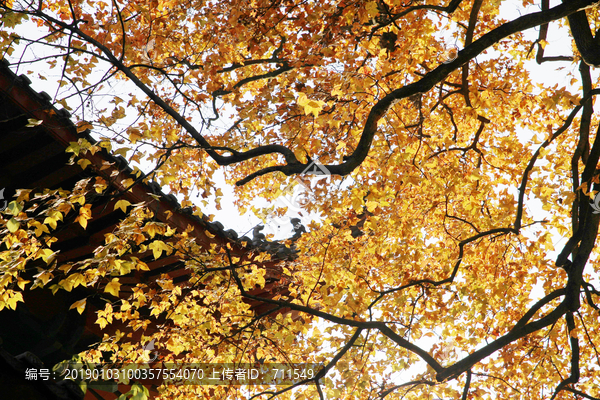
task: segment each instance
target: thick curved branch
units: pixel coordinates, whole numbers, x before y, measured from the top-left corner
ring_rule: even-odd
[[[472,43],[478,14],[482,4],[484,0],[475,0],[472,7],[464,42],[466,47]],[[470,101],[469,92],[469,85],[468,81],[469,69],[469,64],[465,63],[462,67],[461,76],[461,80],[462,84],[461,93],[463,96],[468,107],[473,107]]]
[[[592,297],[592,294],[600,295],[600,293],[597,291],[595,289],[590,283],[586,282],[584,282],[583,287],[588,305],[589,305],[594,309],[599,312],[600,312],[600,307],[597,306],[594,301]]]
[[[286,301],[270,299],[250,294],[245,290],[242,282],[233,266],[230,271],[243,297],[261,302],[285,307],[311,315],[316,316],[328,321],[339,324],[363,329],[373,329],[377,330],[401,347],[406,349],[418,355],[432,368],[437,372],[441,372],[444,368],[428,353],[424,350],[405,339],[396,333],[383,322],[373,321],[363,321],[345,318],[337,316],[306,306]]]
[[[542,11],[526,15],[504,24],[484,35],[458,53],[458,57],[452,62],[440,65],[435,69],[425,75],[418,81],[395,90],[384,97],[373,106],[367,118],[360,141],[352,154],[341,164],[324,166],[331,174],[344,176],[349,174],[362,163],[368,154],[373,139],[377,130],[377,123],[394,103],[401,99],[407,98],[418,93],[424,93],[429,91],[437,84],[445,79],[452,71],[468,62],[499,41],[511,35],[524,30],[565,17],[594,4],[593,0],[576,0],[561,4],[546,11]],[[308,166],[303,164],[268,167],[257,171],[248,177],[237,182],[238,187],[259,176],[276,171],[281,172],[288,176],[295,174],[303,173]]]
[[[370,111],[359,142],[353,153],[341,164],[325,166],[331,174],[346,176],[360,165],[368,155],[379,121],[396,101],[418,93],[425,93],[448,76],[451,72],[460,67],[500,40],[518,32],[568,16],[594,4],[594,0],[573,0],[547,10],[526,15],[504,24],[484,35],[460,51],[456,60],[447,64],[442,64],[418,81],[393,91],[376,103]],[[72,32],[96,47],[108,58],[110,63],[122,73],[188,132],[201,147],[205,149],[211,158],[220,165],[228,165],[271,153],[281,153],[286,159],[286,165],[275,166],[262,169],[239,181],[236,185],[242,185],[259,176],[278,171],[288,176],[306,172],[308,165],[299,162],[291,150],[279,145],[260,146],[248,152],[234,153],[229,156],[225,156],[212,149],[210,143],[181,115],[146,85],[104,45],[80,30],[76,23],[69,24],[45,14],[39,10],[31,12],[22,12],[34,15]],[[281,73],[281,68],[266,74]],[[262,79],[263,75],[253,78]],[[450,3],[458,5],[460,1]]]
[[[557,395],[569,385],[577,383],[579,381],[580,375],[579,367],[580,351],[579,344],[577,336],[573,334],[575,328],[575,324],[573,316],[573,313],[567,313],[565,316],[567,324],[567,333],[569,336],[569,340],[571,348],[571,372],[569,377],[560,382],[560,383],[556,388],[551,398],[551,400],[555,399]]]
[[[565,388],[564,390],[572,393],[582,397],[586,399],[593,400],[600,400],[600,398],[591,396],[585,393],[575,389],[571,388]]]
[[[529,312],[506,334],[478,350],[472,353],[461,360],[446,368],[436,376],[438,381],[444,381],[449,378],[454,377],[470,369],[473,365],[514,341],[526,336],[531,333],[537,331],[553,324],[559,319],[568,311],[567,306],[564,301],[547,315],[533,322],[521,325],[521,321],[525,320],[530,314]],[[542,299],[546,303],[558,296],[556,291]],[[536,305],[540,304],[539,301]]]
[[[569,15],[568,19],[572,35],[575,41],[577,48],[586,64],[597,68],[600,67],[600,35],[593,36],[590,27],[585,10],[583,10],[576,13]]]
[[[386,325],[382,323],[374,323],[376,328],[384,335],[393,341],[401,347],[413,352],[418,355],[431,367],[437,372],[442,372],[445,368],[424,350],[417,346],[411,343],[407,340],[403,338]]]
[[[591,119],[593,112],[593,102],[585,102],[579,126],[579,136],[576,148],[571,158],[571,168],[572,190],[576,195],[571,208],[572,232],[577,232],[579,228],[579,205],[580,201],[586,201],[583,193],[576,193],[580,185],[579,176],[579,162],[582,161],[584,165],[587,163],[590,147],[589,142],[589,136],[591,123]],[[590,67],[581,60],[579,67],[582,83],[582,88],[584,95],[592,90],[592,83],[590,71]]]
[[[244,288],[242,283],[235,270],[232,267],[231,272],[242,295],[253,300],[285,307],[319,317],[332,322],[363,329],[375,329],[400,346],[418,355],[437,373],[436,378],[439,382],[455,377],[468,370],[478,362],[512,342],[553,324],[569,311],[567,299],[562,302],[550,313],[532,322],[528,322],[542,307],[557,298],[568,294],[568,289],[558,289],[547,295],[532,306],[529,310],[508,333],[462,359],[448,367],[444,367],[424,350],[401,337],[383,322],[373,321],[361,321],[339,317],[313,308],[285,301],[269,299],[249,294]]]
[[[590,253],[594,246],[598,230],[598,224],[600,220],[600,214],[594,214],[590,212],[590,203],[585,201],[579,201],[579,228],[566,243],[556,260],[556,265],[560,267],[569,265],[568,257],[572,254],[576,246],[579,244],[579,248],[570,268],[577,270],[574,273],[579,281],[579,287],[583,283],[581,275]],[[600,157],[600,125],[592,148],[581,177],[581,183],[590,182],[596,170]]]

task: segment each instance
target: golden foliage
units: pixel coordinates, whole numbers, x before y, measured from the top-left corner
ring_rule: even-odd
[[[80,132],[92,127],[103,139],[95,145],[84,139],[70,144],[67,151],[81,157],[104,148],[135,162],[155,165],[149,176],[190,204],[194,194],[234,202],[245,211],[258,195],[272,201],[316,158],[333,174],[319,181],[302,212],[320,212],[324,217],[297,241],[298,259],[283,263],[278,292],[257,294],[274,283],[265,274],[266,255],[233,259],[227,247],[202,248],[190,234],[161,224],[145,206],[120,199],[113,205],[126,215],[91,258],[68,266],[53,262],[52,235],[60,224],[77,223],[85,230],[93,217],[84,196],[103,193],[109,185],[100,176],[72,191],[21,192],[2,214],[2,247],[0,253],[0,308],[15,308],[25,290],[40,287],[70,291],[79,286],[114,295],[98,313],[97,324],[104,328],[118,320],[136,331],[161,322],[162,329],[151,334],[165,360],[193,362],[318,362],[333,368],[317,382],[280,394],[280,398],[498,398],[525,399],[576,398],[577,392],[600,398],[598,251],[595,245],[599,218],[590,204],[598,190],[600,143],[594,106],[598,73],[578,51],[560,57],[564,87],[540,82],[528,71],[537,50],[541,62],[554,45],[543,35],[535,42],[523,31],[549,23],[566,34],[565,17],[585,7],[590,26],[599,26],[598,11],[591,1],[575,0],[509,21],[501,17],[499,1],[287,1],[57,0],[29,10],[2,8],[3,22],[21,36],[18,23],[24,16],[53,33],[44,39],[50,46],[70,46],[70,54],[48,60],[48,71],[60,69],[68,100],[103,91],[91,81],[122,85],[123,91],[111,94],[111,102],[95,102],[94,115],[78,115]],[[176,285],[166,274],[151,285],[138,284],[128,299],[122,294],[121,277],[148,268],[137,256],[151,253],[153,259],[178,256],[193,273],[188,285]],[[269,388],[166,386],[162,398],[243,398]],[[112,352],[115,361],[142,359],[124,332],[106,337],[97,349]],[[215,170],[223,171],[229,184],[238,183],[236,199],[225,199],[215,183]],[[11,32],[0,32],[0,46],[10,55],[16,49]],[[257,314],[250,304],[265,304],[273,313]],[[40,258],[35,275],[26,274],[26,266]],[[70,306],[83,313],[87,303],[83,298]]]

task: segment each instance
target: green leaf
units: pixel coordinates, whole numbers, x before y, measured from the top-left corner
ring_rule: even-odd
[[[11,201],[8,206],[7,209],[7,211],[11,214],[15,216],[19,214],[22,211],[23,207],[21,204],[15,201]]]

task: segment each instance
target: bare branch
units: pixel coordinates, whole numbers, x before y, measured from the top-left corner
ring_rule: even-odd
[[[467,370],[467,375],[465,384],[463,389],[463,393],[461,399],[462,400],[467,400],[468,396],[469,389],[471,381],[471,377],[472,373],[471,370]]]

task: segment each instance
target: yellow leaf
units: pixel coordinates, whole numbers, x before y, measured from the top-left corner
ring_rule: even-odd
[[[306,115],[307,115],[312,113],[316,119],[317,116],[318,118],[319,113],[322,109],[324,103],[325,102],[321,101],[309,100],[304,106],[304,110]]]
[[[69,152],[76,154],[74,155],[79,155],[80,150],[80,146],[78,142],[70,142],[69,146],[67,147],[65,151],[68,153]]]
[[[98,143],[98,145],[103,148],[110,152],[112,149],[112,145],[110,141],[108,140],[103,140]]]
[[[20,301],[23,302],[23,300],[22,293],[9,290],[7,293],[9,297],[5,301],[9,308],[15,310],[18,302]]]
[[[169,255],[171,251],[170,247],[160,240],[157,240],[153,242],[148,246],[152,251],[155,259],[159,259],[161,255],[163,250]]]
[[[47,226],[36,221],[33,221],[36,223],[33,225],[35,228],[35,235],[39,237],[41,235],[44,233],[49,233]]]
[[[154,222],[149,222],[144,226],[143,231],[147,232],[150,237],[150,238],[154,238],[156,234],[161,234],[164,232],[164,228],[161,224]]]
[[[61,287],[68,292],[69,292],[72,290],[73,286],[73,282],[72,280],[64,279],[60,281],[59,280],[58,286]]]
[[[86,299],[82,299],[82,300],[77,301],[72,304],[69,309],[73,309],[76,308],[79,313],[82,314],[86,306]]]
[[[85,205],[85,196],[77,196],[72,198],[72,203],[76,203],[82,205],[82,206]]]
[[[119,278],[113,278],[112,281],[107,284],[103,292],[107,292],[111,294],[116,297],[118,297],[119,290],[121,285],[118,279]]]
[[[75,222],[79,222],[81,226],[85,229],[87,228],[87,224],[88,220],[92,219],[91,212],[91,204],[88,204],[83,207],[80,208],[78,217],[75,220]]]
[[[31,118],[27,120],[28,122],[29,123],[25,126],[28,127],[34,127],[39,125],[43,123],[43,120],[39,120]]]
[[[21,290],[25,290],[25,285],[30,282],[29,280],[25,280],[20,277],[17,277],[17,284]]]
[[[96,322],[100,327],[102,329],[104,329],[107,325],[107,320],[104,318],[98,318]]]
[[[588,189],[588,184],[587,182],[583,182],[576,190],[580,190],[585,194],[587,193]]]
[[[309,101],[305,93],[301,93],[298,95],[297,102],[300,106],[303,106]]]
[[[136,260],[136,269],[144,271],[148,271],[150,270],[147,264],[137,259]]]
[[[36,275],[34,277],[38,279],[42,282],[43,285],[46,285],[53,277],[52,273],[46,270],[43,271]]]
[[[366,203],[367,209],[369,212],[373,212],[378,206],[379,204],[377,202],[373,201],[367,201]]]
[[[58,269],[64,272],[64,274],[68,274],[71,269],[72,269],[73,265],[74,264],[66,263],[68,264],[61,265]]]
[[[176,177],[175,177],[171,175],[165,175],[167,176],[163,176],[161,180],[162,185],[166,185],[165,186],[172,182],[176,180]]]
[[[63,286],[64,289],[70,292],[72,289],[80,285],[85,286],[85,277],[80,273],[75,273],[60,281],[59,285]]]
[[[13,217],[8,221],[7,226],[8,230],[12,233],[14,233],[19,229],[20,223]]]
[[[118,209],[118,208],[122,210],[125,214],[127,210],[127,208],[132,204],[128,201],[123,199],[118,201],[117,201],[114,207],[114,210]]]
[[[81,168],[85,170],[87,166],[88,166],[92,163],[89,160],[84,158],[77,161],[77,164],[80,165]]]
[[[73,286],[74,288],[80,285],[85,286],[85,276],[82,275],[84,274],[77,273],[72,275],[67,278],[68,279],[73,282]]]
[[[50,226],[54,229],[58,228],[57,227],[57,221],[62,221],[63,219],[62,213],[58,211],[54,210],[53,210],[48,213],[48,217],[45,218],[44,223]]]
[[[127,157],[127,152],[131,150],[131,149],[126,147],[122,147],[114,151],[115,154],[120,155],[124,157]]]
[[[135,128],[132,128],[128,129],[129,138],[131,143],[134,144],[140,139],[142,138],[142,134],[139,129]]]
[[[373,18],[379,14],[379,12],[377,4],[375,1],[371,1],[367,3],[365,8],[366,8],[369,18]]]
[[[130,273],[133,266],[133,264],[129,261],[121,261],[117,262],[119,269],[120,276],[121,275],[126,275]]]
[[[17,197],[17,202],[25,201],[29,201],[30,197],[30,193],[33,191],[30,189],[19,189],[18,188],[17,193],[18,199]]]
[[[48,264],[55,260],[56,256],[58,252],[54,252],[50,249],[46,248],[39,251],[36,258],[41,258]]]
[[[331,95],[339,98],[340,97],[344,94],[340,89],[341,89],[341,85],[336,85],[332,91],[331,90]]]
[[[81,133],[87,130],[89,130],[93,129],[93,125],[90,123],[86,121],[81,121],[77,123],[77,133]]]
[[[569,336],[572,338],[577,339],[578,335],[578,328],[576,328],[572,329],[569,333]]]
[[[13,215],[16,216],[22,211],[23,207],[23,205],[15,201],[11,201],[6,209],[6,210],[8,213]]]

